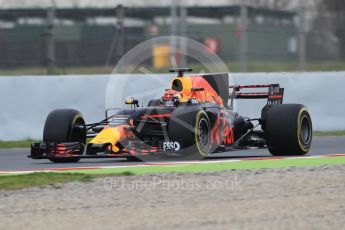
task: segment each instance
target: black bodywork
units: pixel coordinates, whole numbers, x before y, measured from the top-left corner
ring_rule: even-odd
[[[108,144],[97,145],[93,144],[84,145],[78,142],[66,143],[38,143],[32,144],[30,157],[34,159],[61,158],[69,157],[72,158],[103,158],[126,157],[150,153],[159,154],[166,154],[163,150],[163,143],[168,141],[171,142],[177,141],[183,143],[176,135],[172,138],[169,134],[169,122],[172,116],[179,110],[188,111],[204,110],[208,116],[212,127],[216,126],[218,119],[227,120],[230,128],[229,135],[232,135],[226,143],[223,136],[221,142],[213,149],[212,153],[243,149],[251,147],[263,148],[266,144],[265,135],[265,111],[273,104],[282,104],[284,89],[280,88],[278,84],[258,85],[241,85],[229,86],[228,78],[228,74],[211,74],[202,76],[212,87],[222,99],[224,103],[224,108],[214,103],[196,103],[192,101],[181,103],[176,107],[167,107],[157,106],[157,103],[151,103],[151,106],[143,108],[134,108],[122,110],[116,109],[110,109],[106,111],[106,118],[99,122],[85,125],[79,128],[86,133],[86,138],[93,138],[106,126],[115,127],[121,125],[131,125],[127,129],[135,134],[135,138],[117,143],[117,147],[121,150],[115,153],[111,151]],[[267,105],[263,108],[261,117],[257,118],[248,118],[240,115],[232,111],[234,99],[267,99]],[[240,92],[243,89],[250,89],[252,88],[260,88],[267,89],[263,92],[247,93]],[[170,154],[179,154],[179,151],[172,151],[167,153]],[[225,127],[220,127],[222,133]],[[261,125],[261,130],[256,128]]]

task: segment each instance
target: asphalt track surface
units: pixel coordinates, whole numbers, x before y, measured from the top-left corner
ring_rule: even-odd
[[[70,168],[79,167],[89,167],[112,166],[118,166],[135,165],[144,164],[141,162],[130,162],[123,158],[111,159],[82,159],[79,163],[59,164],[55,164],[47,160],[33,160],[27,157],[30,150],[28,149],[10,149],[8,150],[0,150],[0,171],[29,170],[36,170],[60,168],[66,167]],[[345,153],[345,136],[339,136],[335,137],[313,137],[313,141],[311,149],[307,156],[325,155],[336,154],[341,154]],[[272,157],[267,149],[255,149],[251,150],[244,150],[213,154],[207,160],[218,160],[225,159],[223,160],[241,159],[257,157],[259,158]]]

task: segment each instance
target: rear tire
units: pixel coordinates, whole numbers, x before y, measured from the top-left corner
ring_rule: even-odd
[[[76,110],[68,109],[59,109],[51,112],[48,116],[45,123],[43,135],[43,141],[46,142],[58,143],[69,142],[81,142],[85,147],[86,139],[85,122],[80,112]],[[55,158],[49,158],[49,160],[55,163],[71,163],[78,162],[81,158],[63,158],[59,159]],[[80,129],[80,126],[84,126],[84,129]],[[85,148],[83,148],[80,154],[82,154]]]
[[[300,155],[305,155],[310,149],[311,144],[312,140],[312,123],[310,115],[306,107],[302,105],[296,104],[281,104],[279,105],[274,105],[270,107],[265,115],[264,122],[265,126],[264,129],[266,134],[267,146],[270,153],[275,156]]]

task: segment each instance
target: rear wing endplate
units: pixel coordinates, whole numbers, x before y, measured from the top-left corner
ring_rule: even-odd
[[[236,99],[266,99],[267,97],[267,104],[283,104],[284,88],[281,88],[279,84],[264,84],[262,85],[235,85],[228,87],[233,90],[231,91],[229,95],[229,99],[231,99],[230,109],[234,108],[233,107],[233,100]],[[255,88],[267,88],[269,92],[240,92],[242,88],[243,89],[252,89]]]

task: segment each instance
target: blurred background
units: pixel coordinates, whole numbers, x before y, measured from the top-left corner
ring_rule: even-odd
[[[186,36],[206,45],[205,52],[214,52],[220,56],[232,72],[312,71],[324,71],[345,70],[345,4],[343,0],[250,0],[246,1],[234,0],[148,0],[142,1],[124,0],[0,0],[0,75],[90,74],[109,74],[118,60],[129,50],[141,42],[157,36]],[[173,42],[169,45],[158,45],[152,49],[153,57],[144,64],[151,72],[165,72],[170,66],[169,54],[175,53],[179,65],[193,67],[196,71],[201,67],[193,60],[187,58],[179,53],[180,45]]]

